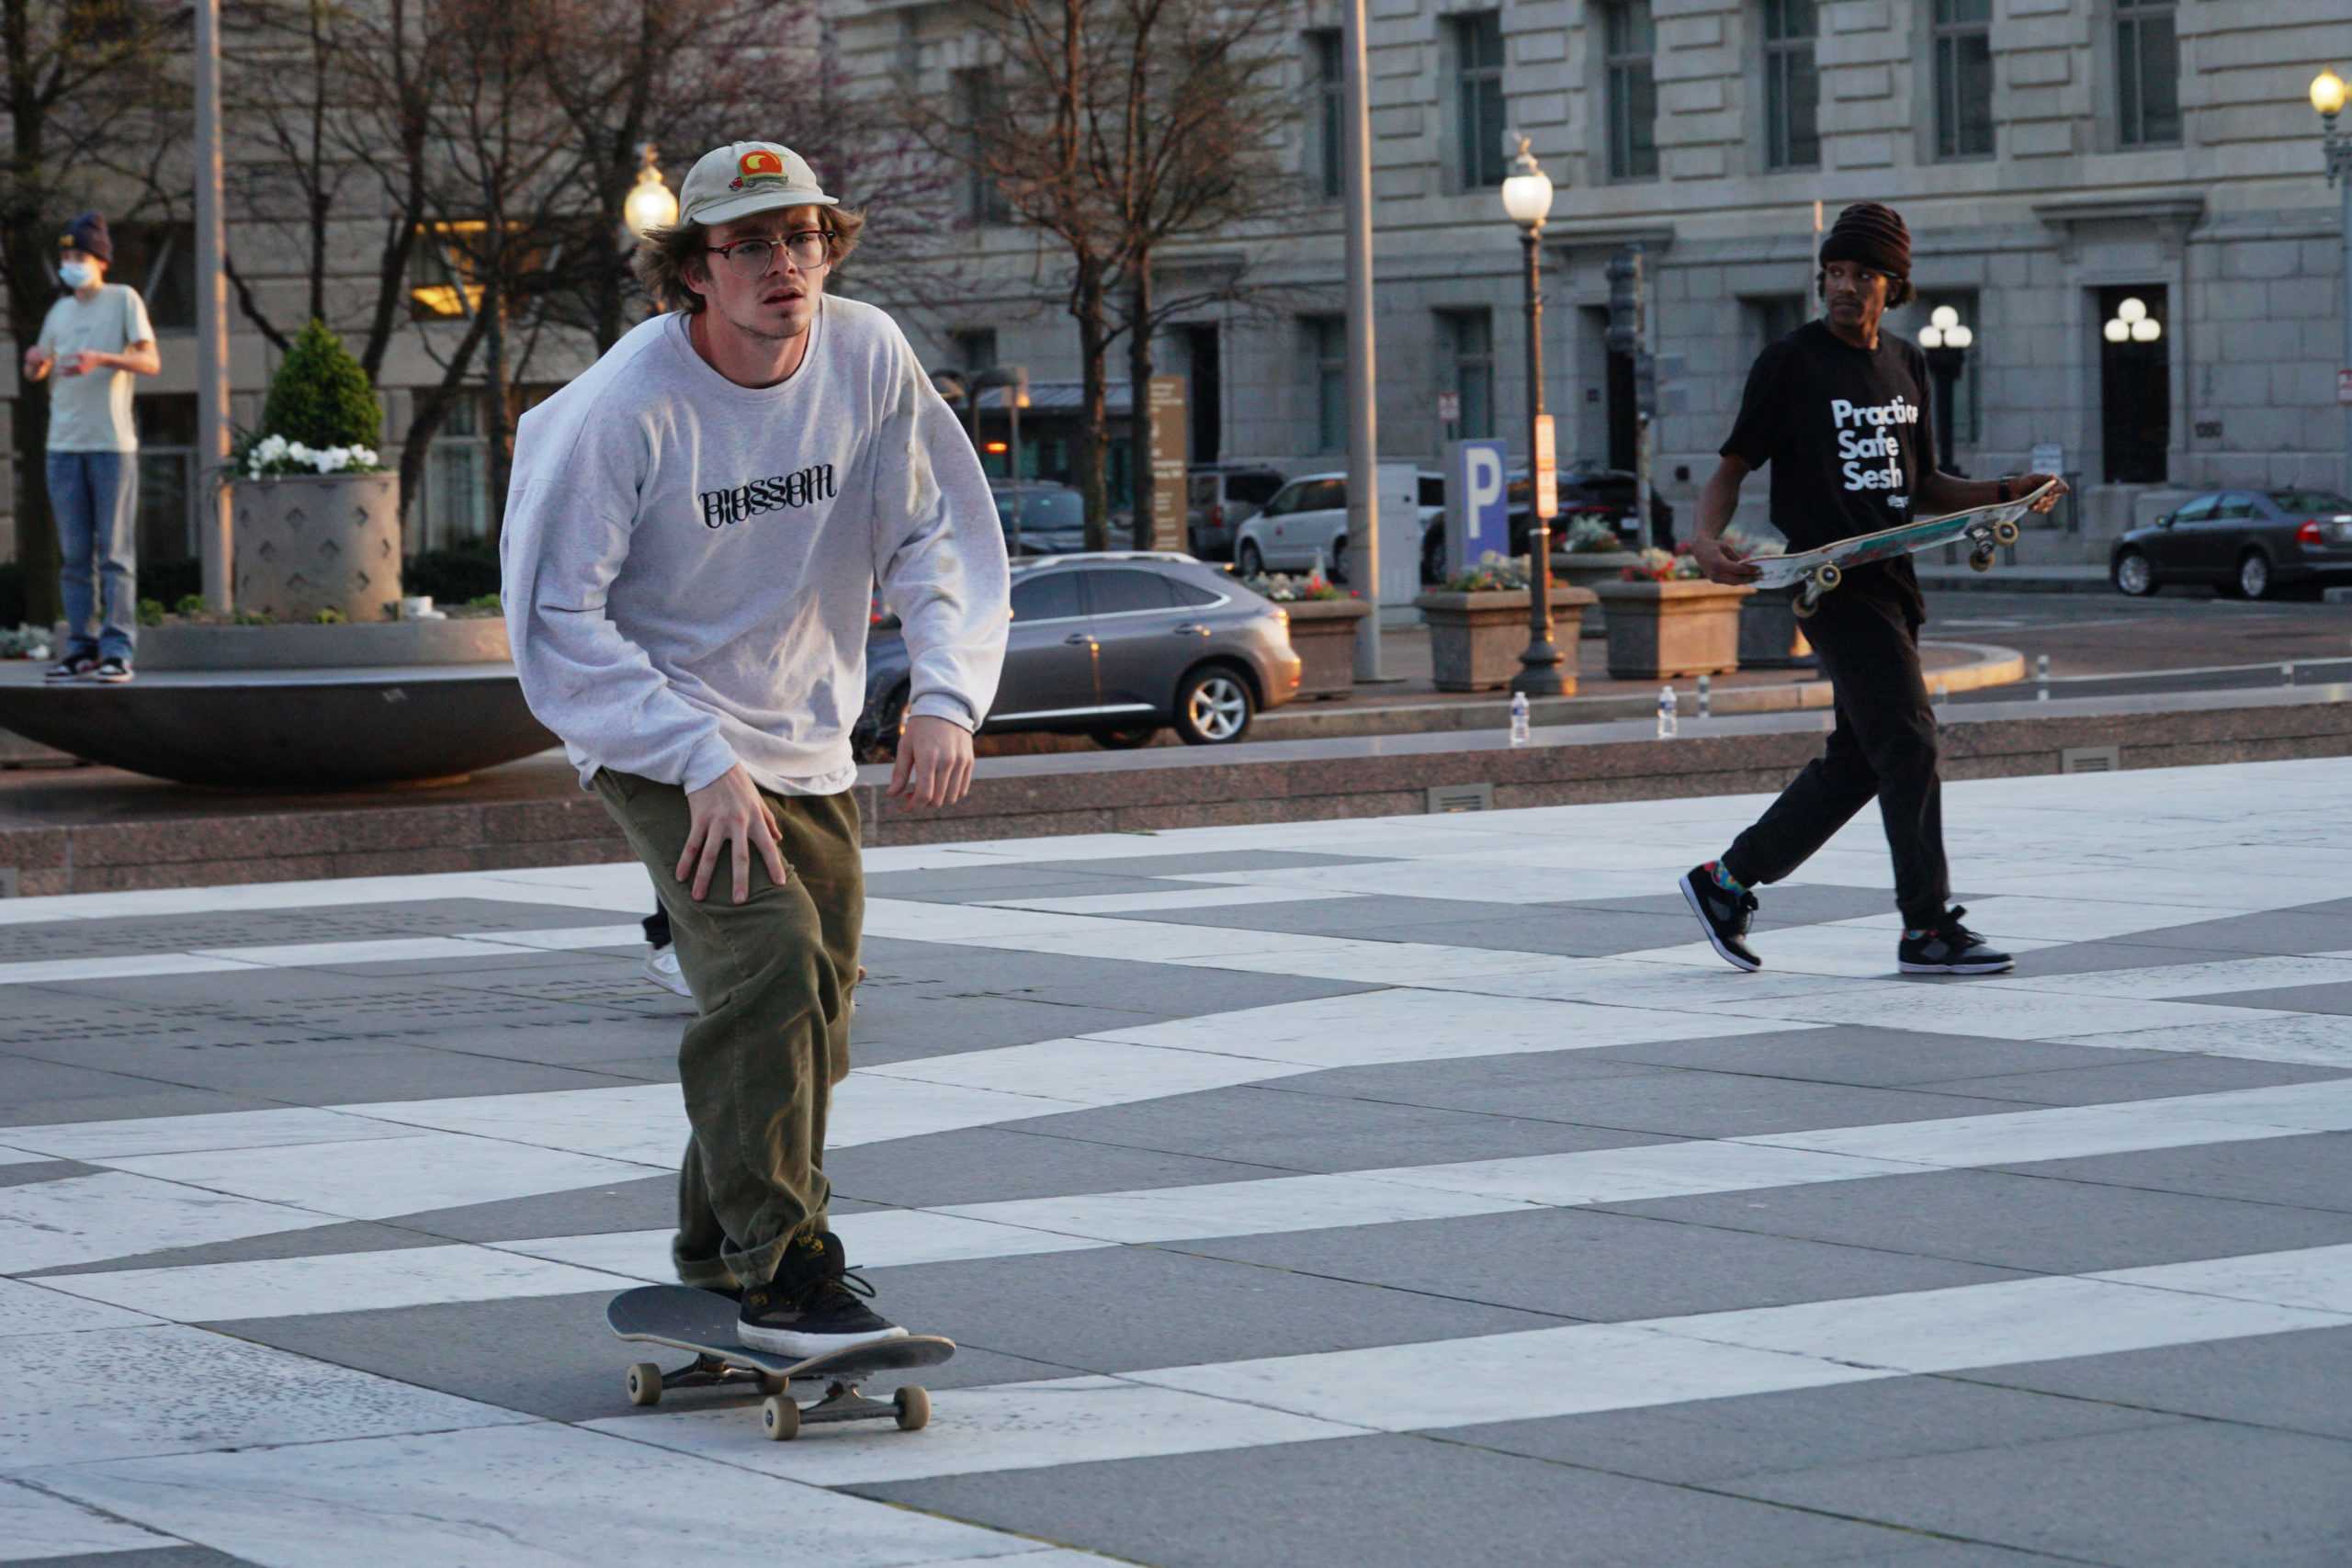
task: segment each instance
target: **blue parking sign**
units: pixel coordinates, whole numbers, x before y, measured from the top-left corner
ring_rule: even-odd
[[[1473,567],[1487,552],[1507,557],[1510,552],[1507,481],[1507,444],[1499,440],[1464,440],[1450,444],[1446,469],[1446,570],[1449,577]]]

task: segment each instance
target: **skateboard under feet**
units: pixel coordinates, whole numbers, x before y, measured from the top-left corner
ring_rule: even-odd
[[[647,1407],[659,1403],[665,1390],[753,1382],[766,1397],[759,1409],[763,1436],[773,1441],[791,1440],[805,1424],[892,1418],[903,1431],[920,1430],[930,1419],[929,1395],[920,1385],[902,1385],[888,1402],[865,1397],[859,1390],[860,1379],[876,1372],[904,1371],[943,1363],[956,1352],[953,1341],[938,1336],[909,1336],[865,1344],[803,1359],[745,1346],[736,1337],[737,1303],[714,1292],[675,1285],[640,1287],[618,1294],[607,1305],[608,1325],[624,1340],[664,1345],[695,1354],[695,1361],[666,1372],[654,1362],[637,1362],[627,1371],[626,1386],[631,1404]],[[828,1386],[822,1398],[804,1406],[790,1393],[794,1382],[822,1382]]]

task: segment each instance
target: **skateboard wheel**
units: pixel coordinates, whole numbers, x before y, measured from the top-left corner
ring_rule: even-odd
[[[800,1408],[788,1395],[772,1395],[763,1401],[761,1418],[763,1436],[773,1441],[789,1441],[797,1436],[800,1427]]]
[[[1989,570],[1995,563],[1995,558],[1991,551],[1980,550],[1971,554],[1969,563],[1973,571],[1984,572]]]
[[[1835,563],[1825,563],[1818,570],[1815,578],[1824,591],[1835,589],[1842,581],[1843,572]]]
[[[652,1362],[632,1364],[627,1374],[626,1384],[630,1402],[635,1405],[649,1406],[659,1404],[662,1391],[662,1381],[659,1367]]]
[[[1792,604],[1792,612],[1796,618],[1801,620],[1812,618],[1817,607],[1815,602],[1800,594]]]
[[[1994,535],[1997,543],[2003,546],[2011,546],[2017,543],[2021,534],[2018,525],[2015,521],[2004,519],[1994,525]]]
[[[894,1396],[897,1424],[901,1430],[910,1431],[920,1430],[927,1425],[931,1411],[927,1392],[920,1386],[907,1385],[897,1390]]]

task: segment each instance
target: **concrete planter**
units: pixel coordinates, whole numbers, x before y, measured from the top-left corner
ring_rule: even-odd
[[[1639,564],[1639,555],[1634,552],[1613,551],[1606,552],[1564,552],[1552,555],[1554,580],[1566,585],[1589,590],[1603,582],[1622,581],[1623,569]],[[1595,638],[1606,636],[1606,612],[1597,607],[1595,612],[1583,616],[1582,637]]]
[[[1430,629],[1434,682],[1439,691],[1467,692],[1504,689],[1521,667],[1521,657],[1527,646],[1531,592],[1524,589],[1467,592],[1429,592],[1414,600]],[[1584,613],[1596,602],[1592,591],[1561,586],[1551,592],[1555,646],[1564,648],[1567,694],[1575,692],[1575,650]]]
[[[1595,592],[1607,607],[1608,668],[1612,679],[1646,680],[1733,672],[1738,666],[1740,605],[1755,590],[1699,581],[1621,581],[1601,584]]]
[[[1816,662],[1792,609],[1797,588],[1791,587],[1756,592],[1743,603],[1739,613],[1738,660],[1741,668],[1769,670],[1813,667]]]
[[[1282,606],[1288,613],[1290,641],[1303,663],[1302,681],[1297,695],[1301,698],[1344,697],[1352,694],[1356,626],[1370,612],[1370,606],[1359,599],[1288,602]]]
[[[280,622],[311,621],[322,610],[334,609],[350,623],[385,622],[401,596],[401,558],[397,476],[390,472],[242,479],[234,482],[234,591],[237,608],[261,612]]]

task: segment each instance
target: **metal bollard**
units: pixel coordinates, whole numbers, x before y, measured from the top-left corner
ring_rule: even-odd
[[[2037,678],[2038,687],[2036,700],[2043,702],[2050,700],[2049,681],[2049,658],[2047,654],[2037,655]]]
[[[1711,677],[1703,673],[1698,677],[1698,715],[1701,719],[1711,717]]]

